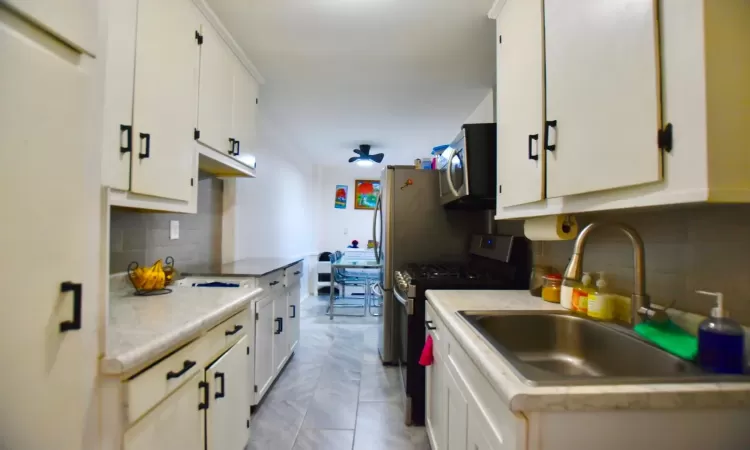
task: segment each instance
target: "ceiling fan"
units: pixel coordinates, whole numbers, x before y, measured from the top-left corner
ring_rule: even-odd
[[[381,163],[385,155],[382,153],[370,155],[370,150],[371,146],[367,144],[361,144],[358,149],[354,149],[353,152],[358,155],[349,159],[349,163],[355,162],[361,166],[369,166],[375,163]]]

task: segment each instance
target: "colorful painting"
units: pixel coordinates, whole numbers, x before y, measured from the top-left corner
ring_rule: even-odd
[[[348,185],[336,185],[335,202],[335,209],[346,209],[348,193]]]
[[[371,210],[375,209],[379,193],[380,193],[380,180],[355,180],[355,209],[360,209]]]

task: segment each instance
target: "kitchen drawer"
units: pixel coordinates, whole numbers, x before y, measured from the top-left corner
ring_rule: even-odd
[[[301,261],[293,265],[284,269],[284,286],[288,287],[300,282],[303,274],[303,262]]]
[[[247,311],[243,310],[215,327],[199,338],[182,347],[135,376],[125,381],[125,394],[128,423],[132,423],[180,386],[194,374],[200,371],[226,348],[244,336]],[[236,325],[243,325],[242,329],[238,332],[228,336],[225,331],[233,331]]]
[[[277,270],[259,278],[259,282],[257,287],[259,287],[269,292],[269,293],[283,288],[284,270]]]

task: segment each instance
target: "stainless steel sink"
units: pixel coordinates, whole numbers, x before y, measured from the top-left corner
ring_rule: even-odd
[[[519,377],[529,384],[538,385],[638,384],[671,382],[730,381],[749,381],[747,376],[723,376],[706,373],[694,364],[672,355],[643,340],[631,330],[616,325],[602,323],[562,312],[517,311],[489,312],[461,311],[457,313],[482,335],[486,341],[508,360]]]

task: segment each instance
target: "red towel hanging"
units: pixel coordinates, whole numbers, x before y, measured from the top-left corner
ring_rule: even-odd
[[[428,335],[419,360],[419,364],[423,366],[431,366],[434,360],[433,353],[433,340],[431,335]]]

